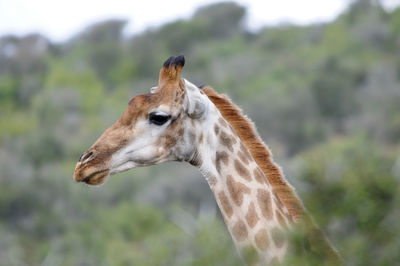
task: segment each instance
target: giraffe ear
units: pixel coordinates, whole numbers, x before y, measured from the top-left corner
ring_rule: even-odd
[[[207,110],[207,103],[205,99],[204,100],[204,95],[201,94],[199,90],[195,85],[191,83],[186,80],[184,80],[185,93],[184,108],[190,118],[197,119],[201,117],[202,117]]]
[[[178,55],[180,56],[173,56],[169,58],[164,62],[163,66],[160,71],[158,88],[163,88],[167,87],[172,88],[177,88],[179,85],[180,78],[180,74],[185,63],[185,59],[183,55]]]

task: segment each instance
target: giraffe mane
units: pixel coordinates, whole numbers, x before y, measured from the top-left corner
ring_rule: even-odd
[[[331,245],[323,233],[314,222],[297,195],[293,187],[286,180],[279,166],[273,160],[272,155],[269,149],[259,136],[253,123],[250,119],[243,114],[241,109],[232,102],[226,95],[216,93],[210,86],[205,86],[202,90],[214,104],[223,116],[233,128],[249,151],[258,165],[264,173],[279,198],[287,208],[294,221],[300,223],[304,230],[310,233],[309,240],[311,245],[311,249],[318,250],[328,258],[336,262],[340,261],[338,253]]]

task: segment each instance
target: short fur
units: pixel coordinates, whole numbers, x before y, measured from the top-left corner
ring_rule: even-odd
[[[286,180],[280,168],[274,162],[270,151],[261,139],[257,133],[253,123],[247,117],[243,115],[241,109],[232,103],[226,95],[216,93],[212,88],[207,86],[203,88],[204,92],[234,129],[240,138],[249,150],[254,159],[266,176],[280,200],[284,203],[295,222],[301,223],[306,231],[312,233],[309,239],[312,249],[317,252],[326,256],[330,262],[336,262],[340,261],[338,254],[332,247],[321,231],[315,224],[298,197],[292,186]]]

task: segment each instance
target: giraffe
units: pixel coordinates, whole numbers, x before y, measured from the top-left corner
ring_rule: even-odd
[[[337,265],[340,260],[338,255],[310,217],[293,189],[285,179],[280,169],[274,162],[269,150],[259,137],[251,121],[224,95],[218,94],[210,87],[199,88],[187,80],[180,77],[185,61],[184,56],[171,56],[163,65],[159,74],[158,85],[150,89],[150,93],[139,95],[130,100],[127,109],[117,121],[103,133],[95,143],[79,158],[74,173],[75,181],[95,185],[103,184],[108,176],[137,167],[153,165],[169,161],[187,162],[199,169],[209,184],[234,243],[245,263],[249,265],[259,265],[278,264],[284,261],[290,246],[288,233],[295,225],[305,229],[311,246],[332,265]]]

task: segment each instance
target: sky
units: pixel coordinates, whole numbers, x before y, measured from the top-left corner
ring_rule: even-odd
[[[127,34],[138,33],[148,28],[155,27],[174,20],[189,18],[199,6],[203,6],[211,3],[220,2],[215,0],[169,0],[165,1],[143,0],[114,0],[110,1],[88,0],[70,0],[66,1],[46,0],[0,0],[0,35],[10,34],[23,35],[33,32],[40,32],[54,41],[64,41],[82,30],[89,25],[102,20],[113,18],[127,19],[129,22],[126,29]],[[256,30],[266,25],[274,25],[282,23],[307,24],[318,22],[327,22],[332,20],[345,9],[349,0],[239,0],[234,1],[247,8],[247,17],[246,24],[249,29]],[[387,8],[400,5],[400,0],[383,0]]]

